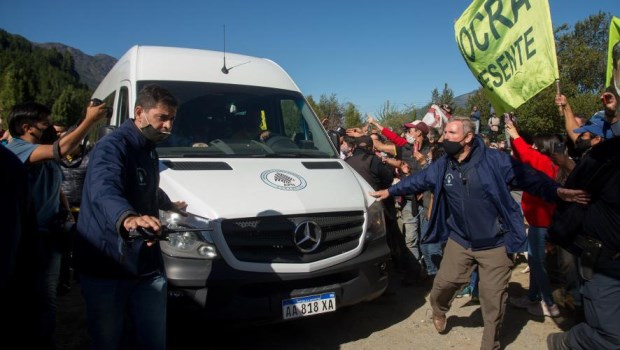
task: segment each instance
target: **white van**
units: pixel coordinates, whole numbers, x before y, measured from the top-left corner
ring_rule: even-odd
[[[189,217],[162,212],[160,217],[169,227],[204,229],[171,234],[168,240],[161,243],[169,286],[169,305],[171,310],[194,311],[210,320],[241,322],[286,320],[327,312],[379,297],[386,289],[388,281],[386,266],[390,256],[381,204],[368,195],[372,188],[339,157],[336,148],[297,86],[281,67],[268,59],[232,54],[204,50],[162,47],[133,46],[115,65],[92,95],[114,107],[111,126],[118,126],[133,115],[133,108],[137,92],[146,85],[155,83],[168,89],[180,101],[172,136],[157,148],[160,159],[160,186],[172,200],[185,200],[188,204]]]

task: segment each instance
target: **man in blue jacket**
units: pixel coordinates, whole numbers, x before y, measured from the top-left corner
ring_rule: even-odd
[[[78,233],[75,252],[76,266],[80,271],[80,282],[86,305],[87,321],[93,348],[98,349],[121,349],[126,314],[131,318],[132,329],[136,331],[134,344],[143,349],[166,349],[166,309],[167,287],[159,245],[139,239],[132,241],[126,239],[129,231],[144,227],[159,235],[161,226],[158,216],[158,210],[184,209],[187,205],[183,202],[173,203],[159,187],[159,165],[155,146],[170,134],[176,113],[178,102],[167,90],[155,85],[150,85],[139,91],[134,110],[135,120],[128,120],[116,130],[99,141],[91,153],[83,191],[81,208],[77,226]]]
[[[584,191],[564,189],[545,175],[515,160],[503,152],[486,148],[481,138],[475,135],[475,124],[468,118],[455,117],[445,127],[443,144],[446,154],[418,173],[405,178],[388,189],[370,193],[378,199],[432,190],[435,198],[428,230],[428,235],[424,243],[447,242],[442,262],[430,295],[434,325],[439,333],[444,333],[446,326],[446,315],[457,292],[468,284],[474,265],[479,265],[480,283],[480,300],[484,324],[481,349],[499,349],[499,332],[506,305],[508,285],[513,264],[507,253],[524,252],[527,244],[523,219],[519,204],[513,200],[510,194],[510,187],[516,187],[551,201],[560,199],[586,203],[589,198]]]

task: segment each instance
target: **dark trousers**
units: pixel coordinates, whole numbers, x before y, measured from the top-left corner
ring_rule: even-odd
[[[499,349],[499,335],[508,297],[507,292],[513,262],[509,259],[504,246],[487,250],[475,251],[464,248],[449,238],[444,251],[444,256],[430,294],[430,300],[434,315],[445,315],[449,310],[457,292],[470,282],[470,277],[476,263],[479,270],[479,297],[484,325],[481,349]]]
[[[578,324],[569,330],[568,334],[569,344],[572,349],[620,349],[620,279],[616,276],[612,277],[607,274],[595,272],[590,281],[585,281],[582,288],[583,300],[583,305],[586,322]],[[615,269],[617,274],[620,270],[620,260],[611,264],[617,265]]]
[[[389,197],[383,201],[388,243],[395,266],[399,269],[405,270],[411,279],[417,279],[419,276],[421,268],[420,264],[409,250],[406,245],[404,236],[401,231],[398,224],[395,203],[393,197]]]

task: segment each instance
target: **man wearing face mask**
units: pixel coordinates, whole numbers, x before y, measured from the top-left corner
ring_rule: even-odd
[[[404,124],[404,138],[398,135],[388,128],[382,127],[371,115],[367,121],[376,127],[386,138],[394,143],[395,157],[408,165],[410,172],[401,176],[409,176],[418,172],[423,168],[424,164],[418,161],[414,158],[414,154],[419,154],[427,158],[431,149],[431,145],[427,137],[430,129],[428,125],[423,121],[417,120]],[[401,211],[406,245],[415,260],[415,265],[420,265],[423,257],[420,248],[420,238],[424,232],[421,232],[421,219],[420,214],[424,209],[420,199],[418,202],[417,194],[413,193],[403,197],[404,201]],[[420,277],[418,273],[414,272],[404,278],[403,283],[407,285],[411,285]]]
[[[158,210],[185,210],[185,202],[172,202],[159,187],[159,162],[155,147],[170,135],[176,114],[178,102],[166,89],[155,85],[143,87],[137,97],[134,110],[134,120],[129,119],[113,132],[100,140],[91,152],[83,190],[80,214],[78,221],[75,254],[76,267],[80,273],[80,283],[86,306],[88,327],[93,347],[99,349],[121,349],[126,316],[130,318],[134,334],[130,334],[131,343],[143,349],[166,349],[166,310],[167,286],[159,245],[142,239],[128,240],[128,232],[142,227],[160,235],[161,224],[158,218]]]
[[[455,117],[445,127],[443,144],[446,154],[431,163],[428,167],[416,174],[405,178],[388,189],[369,193],[379,199],[431,190],[435,198],[425,243],[447,241],[441,266],[435,278],[430,296],[433,313],[433,323],[439,334],[445,331],[447,322],[446,315],[457,292],[468,284],[475,263],[479,266],[479,294],[484,324],[481,349],[499,349],[499,334],[507,299],[507,290],[513,263],[507,254],[525,251],[527,244],[523,219],[519,204],[511,198],[510,187],[518,187],[529,193],[539,196],[549,201],[568,200],[586,203],[588,198],[584,191],[564,189],[547,176],[511,158],[508,154],[485,147],[482,138],[475,134],[475,125],[469,118]]]
[[[39,320],[34,320],[37,325],[34,335],[42,348],[53,346],[53,337],[56,321],[56,312],[57,308],[56,295],[61,258],[60,243],[60,237],[54,224],[62,206],[61,199],[61,191],[62,173],[57,162],[63,156],[72,152],[96,122],[105,117],[104,105],[98,106],[89,106],[84,121],[73,131],[58,141],[46,140],[47,136],[56,136],[49,119],[51,111],[41,104],[29,102],[13,106],[9,116],[9,130],[13,139],[7,146],[20,160],[26,167],[28,171],[28,181],[32,195],[37,218],[37,237],[41,243],[40,256],[42,263],[36,277],[38,282],[42,308]]]
[[[569,176],[565,184],[567,188],[582,189],[591,193],[592,201],[587,205],[576,205],[572,203],[562,203],[556,208],[549,231],[551,240],[578,256],[578,269],[583,282],[582,289],[585,321],[572,327],[567,333],[551,333],[547,339],[548,349],[620,349],[620,306],[618,297],[620,293],[620,234],[618,230],[620,219],[620,133],[620,99],[614,87],[609,87],[601,97],[606,123],[614,136],[594,146],[585,154]]]
[[[600,115],[596,114],[590,118],[585,124],[578,128],[573,131],[579,135],[575,142],[575,151],[582,156],[592,147],[600,143],[605,139],[605,135],[604,130],[605,120]]]

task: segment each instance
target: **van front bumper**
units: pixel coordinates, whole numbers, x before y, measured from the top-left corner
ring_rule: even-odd
[[[377,298],[386,290],[388,283],[387,263],[391,254],[384,238],[368,242],[361,254],[343,263],[314,272],[278,274],[241,271],[233,269],[223,259],[209,260],[182,259],[163,255],[168,279],[169,307],[171,313],[191,314],[205,320],[236,323],[277,322],[282,320],[282,300],[331,292],[335,293],[337,309]]]

